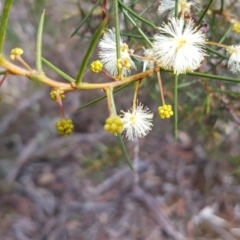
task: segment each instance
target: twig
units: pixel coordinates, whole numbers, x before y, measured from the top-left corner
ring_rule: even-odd
[[[69,151],[76,149],[76,145],[80,143],[81,142],[94,142],[99,141],[104,138],[107,134],[106,131],[98,131],[100,132],[84,134],[83,133],[79,134],[76,133],[72,135],[61,138],[49,139],[49,142],[45,142],[43,146],[38,148],[33,154],[34,157],[38,157],[43,156],[50,152],[50,153],[54,153],[56,156],[56,151],[63,148],[67,149],[67,152],[71,152]]]
[[[1,121],[0,124],[0,136],[5,132],[10,124],[17,119],[20,114],[27,109],[32,106],[42,98],[43,98],[46,92],[47,91],[44,90],[37,92],[32,95],[29,97],[24,99],[17,105],[17,109],[9,114],[4,116]]]
[[[159,226],[161,227],[161,229],[165,231],[172,239],[177,240],[186,240],[186,237],[185,237],[178,231],[176,229],[173,225],[173,224],[164,213],[160,210],[156,201],[153,197],[145,192],[144,191],[144,190],[137,185],[135,185],[132,196],[136,199],[144,203],[147,207],[152,213]]]
[[[29,141],[29,143],[23,149],[21,153],[17,159],[15,164],[11,171],[8,173],[6,181],[10,184],[14,182],[17,177],[18,174],[20,170],[23,166],[28,160],[31,155],[32,155],[35,150],[37,146],[38,141],[39,141],[37,137],[36,137]]]
[[[114,175],[106,180],[95,188],[94,193],[95,197],[96,195],[100,195],[112,188],[118,183],[125,177],[128,176],[126,175],[132,176],[132,174],[131,170],[127,167],[119,171]],[[149,162],[145,160],[146,161],[141,161],[141,163],[139,163],[138,171],[142,171],[147,168],[147,167],[149,164]]]
[[[230,107],[228,103],[229,103],[229,101],[227,97],[225,96],[227,95],[222,95],[221,99],[223,104],[224,104],[224,107],[228,110],[232,117],[235,122],[239,125],[240,125],[240,119],[237,115],[233,109],[233,108]]]

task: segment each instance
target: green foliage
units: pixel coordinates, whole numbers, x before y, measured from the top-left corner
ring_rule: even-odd
[[[76,28],[73,32],[70,37],[76,36],[75,35],[86,22],[87,24],[87,22],[96,8],[98,7],[101,1],[102,0],[98,0],[93,6],[91,9],[81,22]]]
[[[86,53],[84,57],[84,58],[83,62],[82,62],[77,75],[76,80],[76,84],[79,85],[82,81],[82,79],[88,66],[89,66],[89,62],[95,48],[102,34],[102,32],[108,21],[108,18],[105,18],[101,23],[93,36]]]
[[[77,37],[77,32],[85,25],[90,25],[94,21],[93,28],[89,30],[88,36],[91,40],[82,61],[79,66],[76,78],[71,77],[74,73],[67,73],[42,56],[43,47],[43,31],[45,11],[41,14],[37,32],[36,55],[36,71],[30,67],[26,63],[19,55],[15,57],[24,67],[16,65],[1,56],[0,64],[5,70],[0,73],[5,79],[7,74],[24,76],[47,84],[57,92],[63,92],[68,94],[74,91],[100,89],[104,92],[102,96],[82,106],[78,110],[85,108],[107,97],[110,117],[112,113],[117,114],[117,107],[113,101],[114,93],[123,89],[135,82],[144,83],[139,85],[157,104],[161,99],[164,106],[164,94],[160,91],[161,98],[159,98],[159,92],[156,88],[156,78],[155,73],[159,72],[164,77],[163,81],[164,91],[168,97],[167,102],[174,102],[174,137],[177,142],[178,128],[185,129],[186,125],[189,129],[199,128],[198,133],[214,138],[214,127],[220,117],[225,117],[223,113],[225,109],[238,125],[238,117],[239,106],[237,102],[239,95],[236,84],[240,83],[239,74],[234,76],[224,70],[227,66],[231,53],[227,47],[235,44],[238,38],[233,34],[232,23],[237,20],[237,16],[233,17],[228,12],[231,8],[225,10],[224,0],[220,2],[220,9],[215,9],[213,0],[203,1],[202,8],[195,8],[188,12],[179,12],[179,1],[175,1],[175,8],[172,13],[178,18],[181,14],[186,26],[189,22],[190,15],[194,17],[194,29],[204,33],[208,33],[204,48],[208,56],[203,56],[198,67],[193,69],[185,68],[186,72],[176,72],[174,66],[168,67],[156,57],[156,53],[146,57],[142,52],[142,46],[153,47],[156,40],[153,35],[160,32],[156,29],[160,26],[165,27],[161,23],[170,24],[167,20],[169,13],[158,16],[156,9],[159,5],[156,0],[150,1],[133,0],[127,4],[121,0],[108,1],[109,9],[99,0],[84,12],[80,9],[83,17],[80,23],[74,29],[71,35]],[[109,69],[97,69],[96,73],[107,76],[108,81],[91,83],[84,81],[85,75],[98,44],[106,28],[112,28],[113,25],[115,29],[115,37],[111,36],[115,42],[111,48],[116,48],[116,64],[111,65],[110,68],[117,68],[117,76],[109,74]],[[7,26],[12,0],[5,0],[0,26],[0,54],[2,52],[6,34]],[[42,63],[69,82],[66,83],[59,82],[43,74]],[[128,165],[134,171],[123,140],[119,133],[118,140]],[[126,63],[130,64],[130,58],[134,58],[133,63],[138,67],[137,71],[126,76],[122,68],[131,69]],[[33,4],[36,11],[40,10],[47,1],[38,1]],[[136,104],[139,89],[135,90],[131,101],[133,110]],[[141,70],[146,61],[152,61],[153,65],[151,70]],[[64,117],[63,106],[56,94],[55,98],[60,107],[62,116]],[[94,15],[99,8],[102,14]],[[132,43],[132,50],[125,40]],[[237,69],[239,63],[237,58],[235,65]],[[104,93],[111,90],[111,96]],[[98,61],[101,66],[107,63]],[[125,47],[120,38],[124,38]],[[120,26],[124,26],[124,30],[120,30]],[[209,27],[203,22],[209,22]],[[225,107],[221,109],[221,103]],[[83,36],[82,40],[87,36]],[[122,57],[125,53],[126,57]]]
[[[6,32],[8,24],[8,20],[10,11],[12,4],[13,0],[5,0],[3,11],[2,18],[1,16],[0,29],[0,54],[2,54],[4,41],[5,41]]]
[[[45,10],[44,10],[41,16],[39,23],[37,35],[36,53],[36,67],[39,72],[42,72],[42,42],[43,28],[44,24]]]

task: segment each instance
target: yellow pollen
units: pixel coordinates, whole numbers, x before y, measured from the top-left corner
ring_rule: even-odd
[[[15,48],[11,50],[10,58],[13,60],[17,57],[23,54],[23,49],[19,48]]]
[[[192,5],[185,0],[180,0],[179,4],[178,5],[179,9],[181,13],[189,13],[190,11],[190,6]]]
[[[187,43],[186,39],[176,39],[178,46],[177,47],[178,49],[182,47]]]
[[[125,42],[121,47],[121,51],[123,52],[127,50],[128,52],[129,48],[128,46]]]
[[[136,121],[136,116],[134,115],[130,117],[130,120],[133,125]]]
[[[233,24],[233,31],[237,33],[240,33],[240,22],[237,22]]]
[[[240,54],[240,52],[239,48],[237,48],[233,46],[228,46],[230,47],[226,47],[228,48],[226,49],[229,55],[232,55],[233,53]]]

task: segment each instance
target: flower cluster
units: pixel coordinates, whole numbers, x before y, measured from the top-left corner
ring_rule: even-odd
[[[199,8],[199,0],[179,0],[177,7],[178,11],[175,15],[175,10],[176,0],[161,0],[158,10],[159,14],[164,14],[169,13],[168,21],[164,23],[158,28],[159,32],[154,34],[151,48],[144,50],[144,56],[138,56],[133,54],[134,51],[127,45],[120,36],[119,43],[116,43],[116,34],[115,29],[107,29],[99,43],[99,60],[92,62],[90,66],[90,70],[95,73],[103,72],[106,75],[119,76],[114,80],[125,80],[124,77],[130,74],[132,69],[137,69],[132,57],[139,58],[143,63],[143,71],[156,67],[156,69],[161,68],[172,70],[174,74],[178,75],[193,71],[199,68],[207,55],[206,50],[206,45],[213,43],[206,40],[206,31],[202,30],[201,26],[196,26],[196,22],[191,17],[191,12],[192,8]],[[122,133],[128,140],[132,140],[146,136],[152,128],[153,113],[146,107],[141,104],[138,105],[134,102],[133,108],[127,111],[121,111],[121,116],[113,115],[106,119],[104,129],[112,134],[118,134]],[[225,48],[229,56],[228,67],[234,73],[240,73],[240,45],[227,46],[222,44],[214,45]],[[71,119],[64,119],[64,114],[61,103],[60,106],[63,119],[56,123],[56,128],[60,135],[66,135],[72,133],[73,129],[73,125]],[[158,108],[159,115],[163,119],[173,117],[172,105],[164,105]],[[15,48],[11,50],[10,58],[20,60],[28,70],[32,70],[22,59],[20,56],[24,51],[20,48]],[[54,89],[49,93],[52,100],[65,99],[64,91],[59,89]],[[237,21],[230,21],[233,25],[232,31],[240,33],[240,23]],[[158,72],[158,78],[163,104],[164,102],[163,89],[161,81],[160,72]],[[120,50],[120,56],[117,52],[117,44],[119,44]],[[102,71],[103,67],[109,72]]]
[[[115,115],[113,115],[106,119],[106,122],[104,126],[104,129],[108,132],[113,135],[123,133],[129,141],[130,140],[135,140],[135,139],[144,137],[149,133],[151,129],[153,124],[152,123],[153,113],[151,113],[149,109],[141,104],[139,104],[133,109],[128,110],[127,112],[121,111],[122,112],[121,116]]]
[[[116,115],[113,115],[106,119],[106,122],[104,126],[104,129],[111,134],[120,134],[122,131],[123,127],[123,123],[120,117]]]
[[[159,106],[158,110],[159,114],[162,119],[169,118],[172,116],[173,116],[172,106],[170,105],[162,105],[164,106]]]
[[[106,69],[111,75],[115,76],[118,74],[119,68],[120,67],[122,71],[122,75],[125,76],[131,73],[131,68],[136,69],[136,68],[135,64],[131,58],[130,53],[132,52],[129,48],[129,46],[120,39],[120,59],[117,59],[116,48],[116,44],[115,29],[109,29],[104,35],[102,39],[100,40],[99,45],[100,50],[99,52],[99,56],[101,60],[101,61]]]
[[[71,119],[63,119],[59,120],[56,124],[56,129],[60,136],[61,135],[69,135],[73,132],[74,126]]]
[[[144,51],[143,64],[143,72],[148,68],[153,68],[156,62],[159,66],[168,70],[173,70],[175,75],[186,74],[187,71],[191,72],[199,68],[207,55],[206,50],[206,44],[209,43],[206,39],[206,29],[204,32],[201,27],[196,25],[195,21],[191,17],[191,12],[192,8],[199,9],[199,0],[178,0],[178,16],[174,17],[176,0],[161,0],[158,10],[160,14],[170,13],[168,22],[162,24],[159,28],[159,33],[155,34],[153,38],[152,47]],[[136,69],[136,66],[131,57],[133,54],[133,50],[129,49],[129,45],[120,38],[120,58],[117,60],[116,47],[116,42],[115,29],[108,29],[99,43],[99,56],[104,67],[111,75],[116,76],[118,75],[123,76],[129,75],[132,69]],[[240,72],[240,60],[237,53],[238,46],[235,46],[235,50],[233,52],[232,47],[225,46],[230,56],[228,64],[229,67],[232,72],[236,73]],[[92,62],[90,69],[94,72],[99,72],[102,66]],[[240,23],[236,20],[233,24],[233,31],[240,32]]]
[[[166,69],[173,69],[175,74],[183,74],[187,71],[192,71],[198,68],[206,55],[206,53],[204,49],[205,45],[205,35],[197,30],[194,26],[194,21],[190,20],[186,23],[183,18],[171,18],[167,24],[163,23],[162,27],[160,27],[160,34],[156,34],[154,37],[153,48],[154,55],[157,59],[159,65]]]
[[[23,54],[23,49],[19,48],[15,48],[11,50],[10,58],[13,60],[17,57]]]
[[[52,91],[51,89],[50,95],[51,99],[55,101],[57,101],[57,93],[59,95],[60,99],[63,99],[61,100],[65,99],[65,95],[63,90],[57,90],[53,89]]]
[[[93,72],[97,73],[101,71],[103,67],[103,65],[101,61],[97,60],[93,62],[92,62],[90,66],[90,70]]]
[[[233,25],[233,31],[237,33],[240,33],[240,22],[235,22]]]
[[[128,112],[121,111],[122,113],[121,117],[124,124],[123,127],[123,132],[127,139],[130,140],[135,140],[136,138],[140,138],[144,137],[149,133],[152,128],[152,123],[153,113],[146,107],[144,107],[141,103],[132,109],[127,111]]]

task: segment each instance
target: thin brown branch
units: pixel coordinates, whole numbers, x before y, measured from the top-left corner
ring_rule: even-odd
[[[148,209],[150,210],[161,229],[165,231],[172,239],[177,240],[186,240],[186,236],[185,238],[182,233],[180,233],[169,219],[160,209],[156,201],[152,196],[148,194],[141,188],[137,185],[134,188],[132,197],[133,196],[136,199],[145,204]]]

